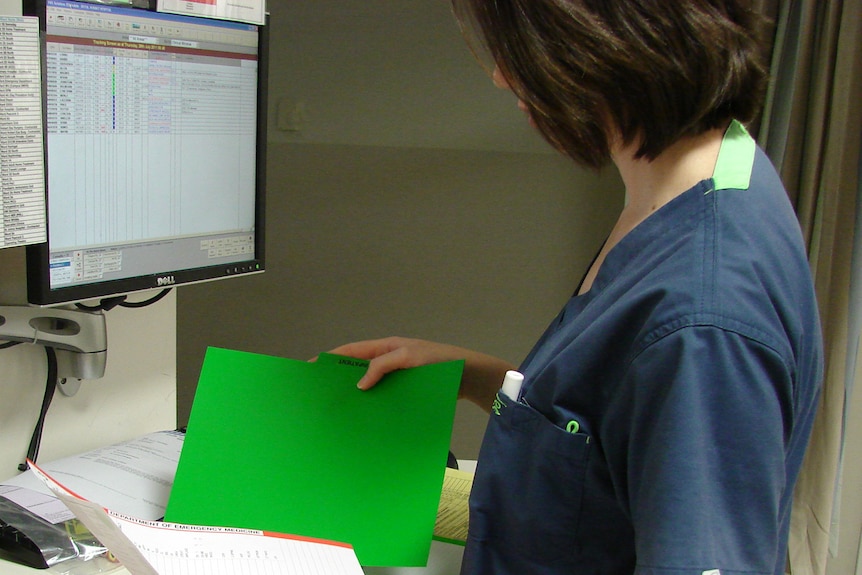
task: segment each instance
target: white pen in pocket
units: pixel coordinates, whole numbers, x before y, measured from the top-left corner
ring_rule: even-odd
[[[517,371],[513,370],[509,370],[505,374],[501,388],[501,392],[510,399],[517,402],[519,399],[520,392],[524,379],[524,375]]]

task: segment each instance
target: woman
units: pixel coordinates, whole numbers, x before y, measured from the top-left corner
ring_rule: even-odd
[[[462,574],[783,574],[792,493],[812,424],[822,371],[822,346],[813,287],[795,215],[775,171],[742,126],[757,112],[765,76],[758,45],[760,18],[746,0],[452,0],[464,28],[474,27],[495,64],[494,83],[513,90],[534,127],[556,148],[583,166],[616,165],[626,188],[626,202],[615,225],[575,293],[520,367],[525,379],[518,398],[496,393],[506,371],[515,368],[504,360],[442,344],[399,338],[357,342],[333,351],[373,360],[359,386],[366,390],[391,370],[451,359],[467,360],[460,393],[492,413],[480,454],[471,500],[470,528]]]

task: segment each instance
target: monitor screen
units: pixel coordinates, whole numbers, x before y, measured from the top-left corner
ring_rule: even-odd
[[[264,270],[264,229],[266,50],[265,27],[228,21],[167,14],[141,9],[67,0],[34,0],[26,11],[39,16],[43,31],[43,78],[48,242],[27,249],[28,298],[32,304],[48,305],[94,299],[150,289],[256,273]]]

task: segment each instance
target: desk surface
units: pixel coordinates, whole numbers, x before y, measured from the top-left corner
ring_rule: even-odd
[[[395,568],[368,567],[363,569],[366,575],[453,575],[459,573],[463,550],[462,546],[433,541],[427,567]],[[0,560],[0,574],[5,575],[33,575],[51,573],[51,571],[33,569],[22,565]],[[110,575],[130,575],[123,567],[111,572]]]

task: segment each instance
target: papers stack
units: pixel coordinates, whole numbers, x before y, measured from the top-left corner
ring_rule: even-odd
[[[140,520],[115,513],[76,495],[61,485],[29,461],[31,469],[115,556],[132,575],[261,575],[275,573],[290,573],[300,575],[336,574],[341,575],[363,575],[362,570],[350,546],[333,542],[319,541],[259,531],[190,526]]]

